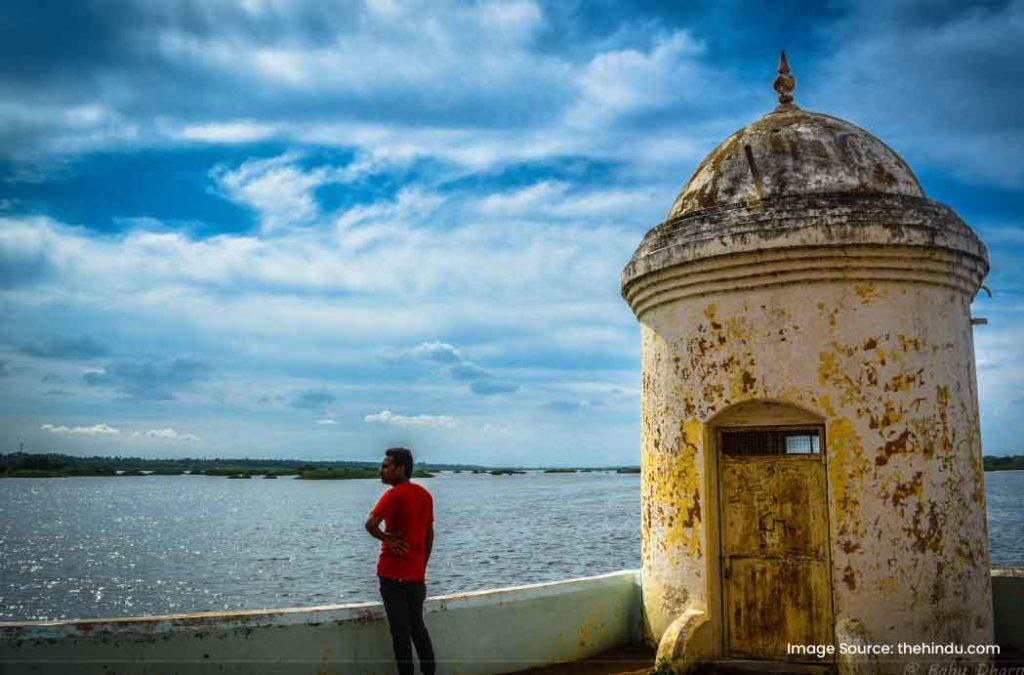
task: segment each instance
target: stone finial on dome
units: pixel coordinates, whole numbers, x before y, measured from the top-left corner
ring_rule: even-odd
[[[774,90],[779,94],[779,104],[775,110],[775,112],[794,110],[800,109],[793,102],[792,92],[796,85],[796,78],[790,74],[790,69],[784,49],[780,55],[778,70],[778,74],[774,81],[773,86]]]

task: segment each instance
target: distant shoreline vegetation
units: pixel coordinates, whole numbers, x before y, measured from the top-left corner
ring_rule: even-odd
[[[0,454],[0,478],[35,478],[105,476],[133,477],[182,475],[187,474],[225,477],[234,479],[260,477],[268,480],[289,476],[306,480],[379,479],[378,462],[289,460],[285,459],[201,459],[195,458],[173,459],[151,459],[134,457],[106,456],[79,457],[54,453],[16,453]],[[491,467],[480,465],[421,463],[414,472],[414,478],[429,478],[441,472],[503,476],[513,476],[533,472],[548,474],[571,474],[601,472],[623,474],[640,474],[641,468],[634,466],[606,467],[549,467],[545,468]],[[1024,470],[1024,455],[1008,456],[984,456],[984,471]]]
[[[377,462],[313,462],[300,460],[222,459],[150,459],[134,457],[107,457],[103,456],[79,457],[53,453],[38,454],[19,452],[0,455],[0,477],[25,477],[29,478],[107,476],[133,477],[156,475],[200,475],[241,479],[257,477],[274,479],[285,476],[313,479],[379,478]],[[431,477],[428,471],[416,470],[413,477]]]
[[[985,471],[1024,470],[1024,455],[1017,455],[1013,456],[983,456],[984,468]]]
[[[55,453],[36,453],[17,452],[0,455],[0,478],[42,478],[104,476],[139,477],[154,475],[168,476],[189,474],[241,479],[255,478],[274,479],[287,476],[307,480],[379,479],[379,466],[378,462],[288,460],[284,459],[202,459],[194,458],[172,459],[152,459],[135,457],[105,456],[80,457]],[[418,463],[413,478],[429,478],[440,472],[510,476],[523,474],[527,471],[549,473],[584,473],[595,472],[640,473],[640,467],[557,468],[488,467],[482,465]]]
[[[379,470],[373,469],[345,468],[338,468],[336,469],[315,469],[300,471],[297,476],[298,479],[309,480],[327,480],[380,478]],[[422,469],[414,469],[413,478],[429,478],[434,477],[434,474]]]

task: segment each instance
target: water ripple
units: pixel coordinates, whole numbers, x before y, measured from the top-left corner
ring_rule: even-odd
[[[295,606],[379,600],[374,571],[379,544],[363,531],[363,520],[385,487],[375,480],[309,482],[284,479],[273,481],[236,481],[204,476],[157,476],[142,478],[5,479],[0,486],[0,620],[85,618]],[[444,474],[424,482],[435,498],[435,547],[428,571],[428,592],[432,595],[583,576],[640,566],[639,476],[635,474],[529,474],[512,477],[466,474]],[[992,564],[1024,566],[1024,472],[986,473]]]

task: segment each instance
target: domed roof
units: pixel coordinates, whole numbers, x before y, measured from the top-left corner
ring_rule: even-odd
[[[792,104],[791,92],[795,81],[788,73],[788,65],[783,59],[775,88],[780,94],[780,105],[776,110],[731,135],[704,159],[677,197],[669,213],[669,219],[704,209],[780,196],[837,193],[872,193],[924,197],[924,192],[910,168],[898,155],[872,134],[846,121],[826,115],[802,110]]]

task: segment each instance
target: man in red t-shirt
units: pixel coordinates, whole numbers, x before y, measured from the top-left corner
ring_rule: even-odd
[[[432,646],[423,618],[423,605],[426,594],[425,583],[425,569],[433,546],[433,502],[430,493],[423,487],[410,481],[413,471],[413,456],[406,448],[386,449],[380,469],[381,481],[392,486],[378,500],[365,524],[368,533],[382,542],[376,569],[400,675],[412,675],[414,671],[410,638],[416,649],[422,673],[432,675],[437,667]],[[385,532],[379,529],[380,522],[385,521]]]

